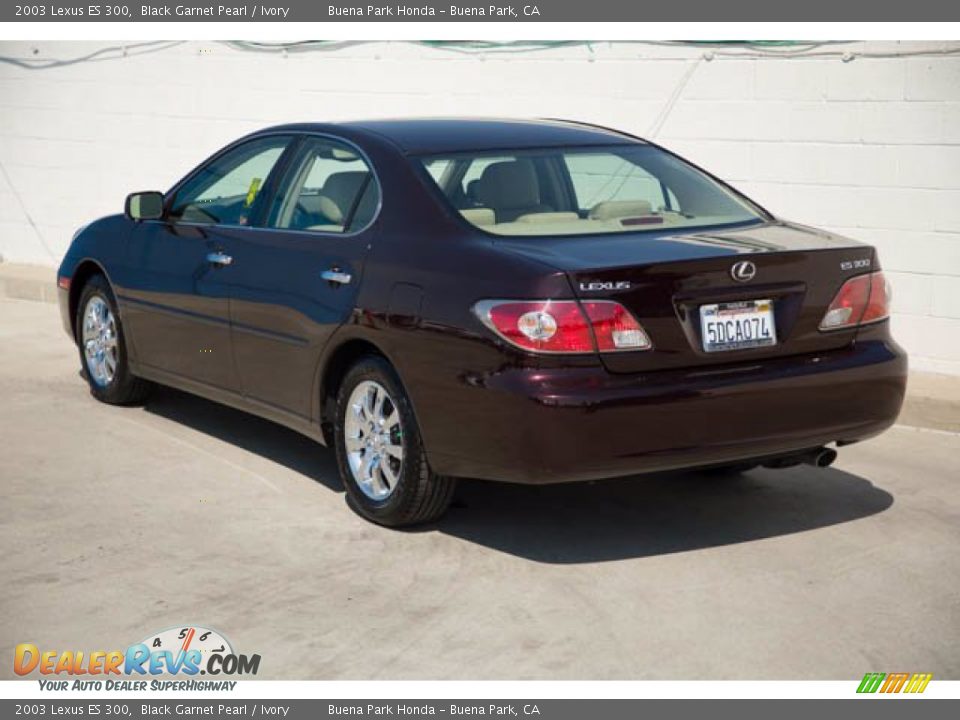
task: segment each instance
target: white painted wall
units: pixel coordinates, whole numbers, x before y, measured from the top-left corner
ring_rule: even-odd
[[[86,61],[38,70],[0,62],[0,249],[5,261],[56,264],[76,228],[91,218],[120,210],[125,193],[134,189],[165,189],[206,155],[245,131],[280,122],[382,116],[468,114],[573,118],[609,125],[656,139],[726,179],[781,216],[834,230],[876,244],[895,287],[895,334],[911,353],[914,368],[960,374],[960,54],[960,43],[861,43],[823,47],[815,52],[890,53],[895,57],[842,59],[828,54],[788,58],[742,55],[742,50],[717,48],[709,61],[704,49],[642,44],[606,44],[513,54],[466,54],[401,43],[372,43],[284,55],[245,51],[221,43],[191,43],[134,47]],[[76,58],[109,45],[105,43],[1,42],[0,56],[36,63]]]

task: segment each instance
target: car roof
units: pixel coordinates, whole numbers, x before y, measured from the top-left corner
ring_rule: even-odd
[[[547,119],[446,118],[381,119],[324,123],[300,123],[269,128],[268,131],[290,130],[309,132],[335,133],[339,130],[353,136],[373,135],[385,138],[408,154],[422,155],[458,152],[569,146],[594,146],[642,143],[641,139],[619,131],[579,122]]]

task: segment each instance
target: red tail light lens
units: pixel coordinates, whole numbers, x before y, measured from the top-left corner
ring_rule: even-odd
[[[604,352],[623,350],[644,350],[652,347],[649,339],[637,320],[619,303],[608,301],[583,302],[583,307],[591,323],[599,351]]]
[[[829,307],[820,324],[820,330],[829,330],[853,327],[887,318],[889,313],[890,290],[884,275],[881,271],[851,278],[844,283]]]
[[[535,301],[483,301],[474,306],[474,311],[484,324],[509,343],[526,350],[541,353],[591,353],[596,351],[635,350],[650,349],[650,342],[640,325],[627,310],[616,302],[598,301],[581,304],[572,300],[539,300]]]
[[[474,309],[484,323],[504,339],[512,344],[527,350],[545,353],[587,353],[595,351],[589,324],[576,301],[494,301],[478,304]]]
[[[860,322],[862,324],[878,321],[889,317],[890,312],[891,290],[889,283],[882,272],[871,273],[870,293],[866,308]]]

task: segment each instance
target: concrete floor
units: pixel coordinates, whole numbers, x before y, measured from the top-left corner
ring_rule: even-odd
[[[55,305],[0,299],[0,577],[0,678],[11,678],[13,646],[28,641],[49,649],[102,650],[123,647],[165,627],[196,622],[222,631],[240,652],[262,654],[260,679],[520,678],[641,679],[856,679],[868,671],[927,671],[944,680],[960,677],[960,435],[898,427],[872,442],[843,450],[834,469],[759,470],[725,482],[695,474],[544,488],[464,482],[453,510],[438,526],[414,532],[393,532],[364,523],[347,509],[330,452],[281,427],[177,392],[163,390],[144,408],[112,408],[93,402],[77,373],[79,360],[59,326]]]

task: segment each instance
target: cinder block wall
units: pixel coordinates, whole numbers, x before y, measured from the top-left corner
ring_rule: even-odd
[[[895,288],[895,334],[911,353],[914,368],[960,374],[960,53],[960,43],[830,43],[791,57],[749,53],[743,49],[600,43],[518,53],[458,52],[405,43],[361,43],[300,52],[263,53],[219,43],[159,43],[109,50],[111,43],[2,42],[0,69],[0,253],[6,261],[56,265],[76,228],[93,217],[121,210],[124,194],[133,189],[165,189],[201,159],[238,135],[265,125],[294,120],[410,115],[467,114],[572,118],[609,125],[656,139],[719,174],[782,217],[829,228],[876,245]]]

